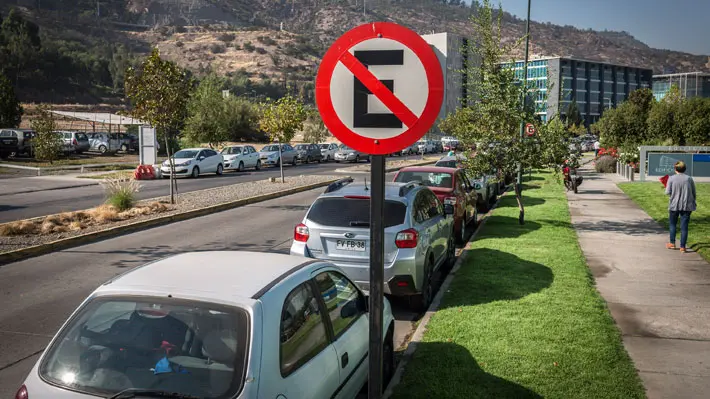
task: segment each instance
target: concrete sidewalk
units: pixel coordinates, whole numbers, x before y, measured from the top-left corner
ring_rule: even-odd
[[[710,396],[710,265],[696,253],[682,254],[678,251],[667,250],[664,245],[668,240],[668,233],[626,196],[615,184],[623,179],[612,175],[595,174],[590,164],[582,170],[585,179],[577,194],[568,193],[572,222],[578,234],[581,247],[596,281],[598,290],[607,302],[613,316],[622,333],[624,344],[642,378],[649,398],[706,398]]]
[[[84,179],[76,177],[78,175],[61,175],[57,176],[23,177],[8,179],[3,179],[0,183],[0,196],[4,196],[11,195],[29,193],[43,191],[65,189],[79,187],[98,185],[100,181],[93,179]]]

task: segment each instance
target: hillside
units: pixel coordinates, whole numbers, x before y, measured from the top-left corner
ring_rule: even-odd
[[[278,95],[286,91],[296,92],[308,99],[312,98],[313,74],[324,51],[335,38],[350,28],[372,20],[394,21],[422,33],[447,31],[467,36],[472,32],[469,17],[476,10],[457,0],[367,0],[365,16],[362,0],[125,0],[100,3],[99,17],[96,13],[96,2],[92,0],[42,0],[40,10],[35,0],[0,0],[0,9],[5,16],[9,7],[17,7],[25,17],[39,25],[43,42],[58,44],[57,54],[75,58],[75,71],[90,69],[91,79],[79,72],[64,78],[51,95],[54,100],[89,102],[109,101],[119,95],[122,84],[121,69],[130,63],[125,54],[142,55],[152,46],[157,46],[163,55],[200,75],[210,71],[231,77],[241,94]],[[710,71],[710,57],[650,48],[626,32],[581,30],[574,27],[532,22],[531,27],[531,50],[533,55],[568,56],[650,68],[656,73],[666,72]],[[27,77],[25,87],[19,86],[20,95],[27,100],[47,100],[43,89],[54,69],[37,73],[45,81]],[[525,22],[505,12],[502,18],[505,41],[512,42],[524,35]],[[510,57],[523,58],[521,45]],[[80,86],[92,85],[81,92]],[[117,60],[116,51],[123,54]]]

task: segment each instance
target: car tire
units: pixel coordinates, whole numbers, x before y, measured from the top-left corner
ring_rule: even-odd
[[[335,160],[335,163],[340,163],[340,161],[339,160]]]
[[[102,154],[102,155],[107,153],[108,152],[108,148],[104,145],[100,145],[98,148],[99,153]]]
[[[275,164],[276,167],[279,167],[281,162],[281,161],[280,157],[279,160],[278,158]]]
[[[311,163],[312,161],[311,157],[309,156],[307,156],[305,162],[307,164]]]
[[[319,164],[323,162],[322,156],[317,159],[317,163],[319,163]]]
[[[238,167],[237,171],[239,172],[243,172],[244,170],[244,164],[241,160],[238,165]]]
[[[297,166],[297,160],[295,156],[294,156],[292,160],[292,166]]]
[[[126,144],[122,144],[120,148],[122,152],[123,152],[127,153],[128,151],[128,146]]]
[[[192,171],[191,173],[191,177],[194,178],[198,178],[200,173],[199,167],[195,166]]]
[[[409,306],[413,311],[418,312],[426,311],[433,298],[433,289],[432,285],[433,273],[433,263],[430,259],[425,266],[425,275],[421,287],[422,289],[420,294],[413,295],[409,297]]]
[[[260,160],[258,160],[255,167],[255,170],[258,171],[261,169],[261,164]]]
[[[465,216],[464,218],[461,222],[461,226],[457,234],[456,235],[456,240],[457,244],[464,245],[466,242],[466,230]]]
[[[383,343],[382,366],[382,385],[383,393],[387,388],[389,383],[394,375],[396,363],[395,362],[394,339],[394,328],[393,326],[388,329],[386,337]]]
[[[331,160],[330,156],[328,155],[326,158],[325,162],[330,162]]]
[[[359,155],[356,155],[355,161],[353,162],[358,163],[360,162],[360,158]]]
[[[443,264],[442,269],[447,272],[452,269],[456,261],[456,248],[455,241],[453,237],[451,237],[448,242],[447,253],[447,257]]]
[[[218,164],[217,170],[216,171],[216,175],[220,176],[221,175],[223,174],[223,166],[222,164]]]

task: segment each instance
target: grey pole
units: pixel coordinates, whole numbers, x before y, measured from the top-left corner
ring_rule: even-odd
[[[370,263],[369,306],[369,360],[368,399],[381,399],[383,388],[382,374],[383,368],[383,298],[384,276],[384,217],[385,155],[374,155],[371,162],[371,188],[370,211]]]

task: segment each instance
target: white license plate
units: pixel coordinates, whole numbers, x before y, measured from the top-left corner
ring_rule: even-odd
[[[364,241],[350,240],[336,240],[336,249],[340,250],[353,251],[357,251],[364,252],[366,249]]]

